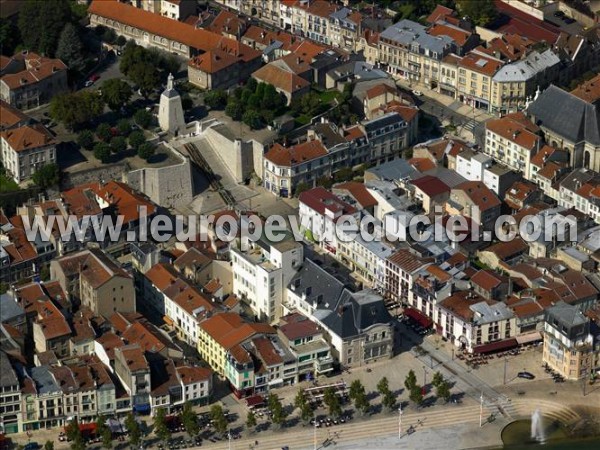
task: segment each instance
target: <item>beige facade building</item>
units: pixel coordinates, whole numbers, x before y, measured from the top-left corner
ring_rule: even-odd
[[[600,341],[590,333],[590,322],[576,306],[569,305],[561,301],[550,308],[545,312],[543,361],[568,380],[576,380],[588,377],[599,368],[597,366],[600,355]]]
[[[54,138],[42,125],[36,124],[32,124],[5,131],[0,135],[1,145],[0,160],[10,176],[18,183],[28,180],[33,174],[46,165],[56,162],[56,142]]]
[[[489,110],[490,106],[492,89],[492,78],[497,71],[504,63],[500,60],[487,55],[478,51],[472,51],[464,57],[457,63],[458,69],[458,79],[457,88],[458,98],[461,102],[478,109]]]

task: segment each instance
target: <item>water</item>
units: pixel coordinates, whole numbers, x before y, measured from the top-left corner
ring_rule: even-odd
[[[544,444],[546,440],[543,418],[539,409],[536,409],[532,415],[531,422],[531,429],[530,436],[532,440]]]

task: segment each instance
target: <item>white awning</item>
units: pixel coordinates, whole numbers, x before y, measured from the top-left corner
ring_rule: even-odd
[[[543,339],[540,333],[536,331],[518,336],[516,338],[518,344],[521,345],[533,342],[539,341]]]

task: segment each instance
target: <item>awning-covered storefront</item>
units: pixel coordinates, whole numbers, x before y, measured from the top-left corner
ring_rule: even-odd
[[[174,322],[173,321],[170,317],[165,315],[164,317],[163,315],[163,320],[168,326],[172,327],[174,326]]]
[[[260,407],[261,406],[265,404],[264,399],[261,395],[255,395],[250,397],[246,398],[246,403],[248,408]]]
[[[487,344],[480,345],[473,348],[473,353],[489,353],[511,349],[517,347],[518,343],[516,339],[512,338],[506,340],[498,341]]]
[[[543,339],[541,334],[540,333],[536,331],[537,332],[533,332],[521,335],[516,337],[517,343],[520,345],[526,344],[539,341]]]
[[[421,312],[411,307],[404,308],[404,314],[408,317],[416,321],[420,325],[425,328],[430,327],[433,323],[433,321]]]

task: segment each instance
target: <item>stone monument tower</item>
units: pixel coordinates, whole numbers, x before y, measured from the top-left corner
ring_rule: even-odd
[[[174,78],[171,73],[169,75],[166,89],[161,95],[160,100],[158,118],[160,128],[174,135],[184,130],[185,128],[185,124],[181,98],[179,94],[174,88],[173,82]]]

